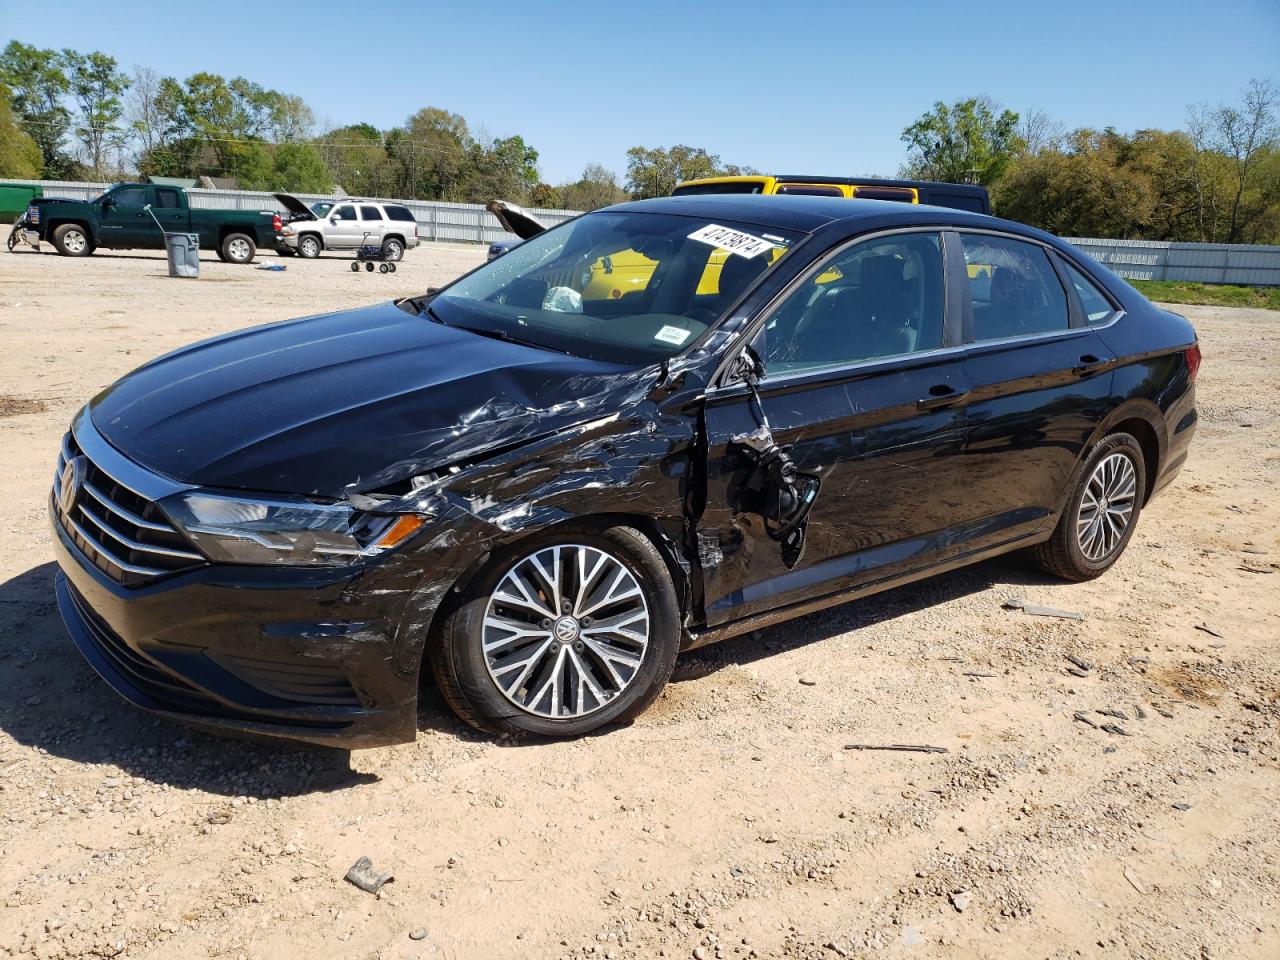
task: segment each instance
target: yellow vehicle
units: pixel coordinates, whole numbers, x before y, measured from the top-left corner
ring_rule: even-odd
[[[978,213],[990,214],[990,200],[986,189],[980,186],[926,181],[786,175],[717,176],[679,183],[672,192],[673,196],[717,194],[782,194],[828,196],[856,199],[871,199],[943,206]]]

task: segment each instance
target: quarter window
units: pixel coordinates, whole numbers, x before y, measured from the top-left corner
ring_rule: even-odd
[[[410,222],[414,220],[414,216],[408,208],[401,206],[387,206],[385,209],[387,216],[390,220],[399,221]]]
[[[1115,312],[1111,302],[1100,292],[1095,284],[1073,265],[1063,260],[1070,280],[1076,291],[1089,324],[1098,324],[1106,322]]]
[[[1070,325],[1066,294],[1044,249],[1037,245],[1009,238],[975,234],[961,234],[973,309],[973,340],[980,342],[1065,330]]]
[[[778,309],[765,326],[763,352],[768,375],[846,364],[936,349],[943,345],[944,314],[942,245],[938,233],[888,235],[857,244],[820,266]]]
[[[378,207],[371,205],[363,205],[360,207],[361,217],[364,221],[383,220],[382,213]]]

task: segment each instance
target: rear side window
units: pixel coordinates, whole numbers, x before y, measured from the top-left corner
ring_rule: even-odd
[[[815,185],[796,185],[782,185],[776,188],[776,194],[782,194],[841,197],[843,193],[838,187]]]
[[[983,200],[980,196],[965,194],[955,194],[936,192],[929,192],[922,197],[922,202],[937,206],[941,206],[978,213],[987,213],[987,207]]]
[[[729,182],[716,182],[678,187],[672,191],[672,196],[699,195],[740,194],[760,194],[764,185],[761,181],[731,181]]]
[[[384,208],[389,219],[396,221],[411,222],[415,219],[412,213],[406,207],[390,205]]]
[[[333,218],[344,220],[355,220],[356,216],[354,207],[350,205],[344,205],[336,208],[332,214]]]
[[[1088,323],[1093,324],[1105,323],[1116,312],[1110,301],[1101,293],[1095,284],[1078,269],[1064,259],[1064,264],[1071,282],[1076,291]]]
[[[369,205],[360,206],[361,218],[366,221],[379,220],[383,219],[381,211],[377,206]]]
[[[916,193],[910,188],[863,187],[855,188],[855,198],[870,199],[914,203],[916,199]]]
[[[177,209],[181,207],[178,190],[169,188],[157,188],[155,192],[156,196],[156,207],[160,208]]]
[[[1044,249],[1037,245],[1009,238],[974,234],[961,234],[973,309],[973,340],[980,342],[1066,330],[1070,326],[1066,293]]]

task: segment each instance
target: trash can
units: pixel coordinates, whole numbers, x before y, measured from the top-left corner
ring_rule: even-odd
[[[165,232],[164,237],[170,277],[199,278],[199,234]]]

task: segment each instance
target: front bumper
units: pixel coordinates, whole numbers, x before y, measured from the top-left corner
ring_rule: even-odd
[[[71,637],[86,660],[118,694],[138,707],[194,725],[221,731],[281,737],[346,748],[371,747],[415,739],[418,680],[427,622],[402,578],[376,568],[359,571],[203,566],[132,588],[113,581],[92,565],[63,528],[51,499],[58,607]]]

